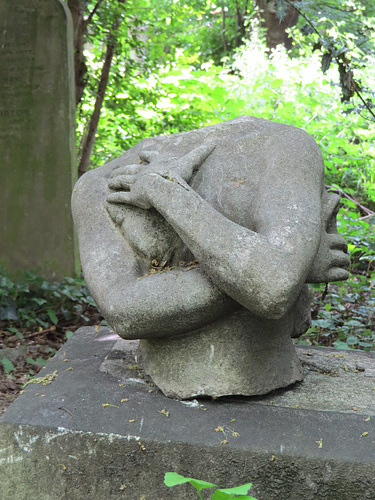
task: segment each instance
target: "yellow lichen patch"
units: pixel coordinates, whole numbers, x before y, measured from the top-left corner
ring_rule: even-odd
[[[133,365],[129,364],[127,366],[128,369],[133,370],[138,370],[139,368],[140,367],[136,364]]]
[[[43,377],[37,377],[31,380],[30,380],[24,384],[23,389],[28,385],[31,384],[35,383],[38,384],[42,383],[45,386],[51,383],[58,375],[58,371],[56,369],[52,374],[48,374]]]

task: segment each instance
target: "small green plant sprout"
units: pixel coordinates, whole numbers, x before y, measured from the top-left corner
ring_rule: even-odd
[[[200,500],[204,500],[201,491],[204,489],[213,488],[217,487],[217,485],[201,480],[185,477],[174,472],[166,472],[164,480],[164,484],[169,487],[189,483],[196,489]],[[214,493],[212,493],[211,500],[230,500],[234,499],[251,500],[256,500],[254,497],[246,495],[252,486],[252,483],[248,483],[237,487],[222,489],[216,489]]]

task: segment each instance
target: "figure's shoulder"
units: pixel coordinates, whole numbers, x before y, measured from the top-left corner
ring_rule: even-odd
[[[231,130],[230,135],[235,134],[239,136],[257,136],[266,141],[277,141],[286,144],[290,143],[301,144],[319,149],[317,144],[313,137],[304,130],[291,124],[287,124],[251,116],[243,116],[241,117],[227,121],[222,124],[224,129]]]

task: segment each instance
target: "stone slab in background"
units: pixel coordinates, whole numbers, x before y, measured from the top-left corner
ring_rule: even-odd
[[[0,204],[0,262],[5,264],[11,273],[33,269],[50,279],[74,275],[78,265],[70,206],[71,193],[75,178],[75,146],[74,131],[75,125],[74,94],[73,39],[70,13],[66,5],[59,0],[3,0],[0,4],[0,61],[1,83],[0,110],[0,175],[1,181]]]
[[[127,498],[133,500],[195,499],[195,491],[187,486],[168,489],[163,484],[164,472],[174,471],[228,487],[248,482],[255,483],[251,493],[260,500],[322,500],[375,499],[375,354],[318,349],[298,349],[306,370],[305,381],[291,389],[255,398],[229,398],[183,402],[166,398],[140,369],[134,356],[135,342],[118,341],[118,337],[105,327],[99,330],[92,327],[79,329],[40,374],[48,384],[29,384],[22,395],[9,407],[0,420],[0,498],[31,499],[112,499]]]

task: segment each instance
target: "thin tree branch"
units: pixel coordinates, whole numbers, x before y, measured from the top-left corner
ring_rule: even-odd
[[[28,338],[30,338],[38,336],[44,334],[44,333],[53,332],[56,330],[56,326],[54,325],[49,328],[39,331],[31,333],[25,336]]]
[[[348,193],[338,186],[337,185],[334,185],[330,186],[325,186],[329,189],[333,189],[332,190],[338,191],[345,197],[351,201],[357,206],[365,213],[367,214],[366,217],[372,216],[375,215],[375,212],[372,211],[360,203],[353,195],[349,195]],[[349,189],[347,185],[346,184],[347,189]]]
[[[223,50],[226,54],[227,50],[226,33],[226,14],[224,8],[221,9],[222,19],[222,24],[221,35],[223,47]]]
[[[319,32],[315,27],[313,23],[311,22],[309,18],[308,18],[303,14],[301,10],[300,10],[289,0],[285,0],[288,5],[292,7],[297,11],[299,15],[301,15],[309,25],[315,32],[319,37],[321,36]]]
[[[359,98],[360,99],[367,110],[372,116],[375,120],[375,114],[372,110],[370,106],[368,104],[364,99],[360,91],[360,86],[357,81],[353,78],[354,90],[355,93]],[[305,20],[318,36],[321,38],[321,36],[319,32],[307,16],[303,14],[303,12],[296,7],[295,6],[290,0],[285,0],[287,4],[293,7]],[[344,63],[343,62],[339,60],[338,56],[334,55],[333,57],[335,61],[338,65],[339,67],[343,65]]]
[[[362,96],[362,95],[359,90],[359,87],[356,81],[354,81],[355,85],[355,92],[362,102],[366,108],[367,110],[373,117],[375,120],[375,114],[366,102]]]
[[[86,27],[91,21],[93,17],[97,11],[103,1],[104,0],[98,0],[98,1],[93,9],[86,19],[84,21]]]

